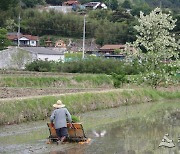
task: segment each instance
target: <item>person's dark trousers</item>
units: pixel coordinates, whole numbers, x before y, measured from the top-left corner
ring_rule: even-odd
[[[67,127],[61,127],[63,128],[56,129],[56,133],[60,141],[63,137],[67,138],[68,136],[68,134]]]

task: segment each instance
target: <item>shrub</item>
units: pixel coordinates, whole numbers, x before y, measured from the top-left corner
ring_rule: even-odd
[[[55,69],[52,68],[54,68],[55,62],[51,61],[36,60],[31,63],[29,64],[26,64],[25,68],[27,68],[25,69],[31,71],[44,72],[49,72]]]
[[[126,81],[127,83],[127,79],[125,74],[116,74],[114,73],[112,74],[114,87],[117,88],[121,87]]]
[[[98,73],[109,74],[114,73],[119,74],[132,75],[139,74],[139,72],[143,71],[143,68],[137,63],[131,62],[133,63],[127,63],[123,61],[113,59],[93,58],[87,58],[89,59],[77,60],[78,61],[60,62],[46,61],[38,60],[34,61],[31,63],[26,65],[26,70],[32,71],[45,72],[45,71],[52,72],[58,72],[77,73],[89,73],[100,74]]]

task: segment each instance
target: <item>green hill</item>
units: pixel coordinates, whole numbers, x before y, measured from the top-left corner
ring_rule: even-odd
[[[138,5],[140,5],[142,3],[147,3],[149,6],[154,7],[160,7],[160,6],[164,8],[180,8],[180,0],[130,0],[133,4]],[[124,0],[119,0],[119,2],[121,2]]]

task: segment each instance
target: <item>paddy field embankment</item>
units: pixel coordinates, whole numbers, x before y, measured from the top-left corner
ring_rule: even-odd
[[[134,85],[126,85],[120,89],[113,89],[113,82],[111,76],[100,74],[102,75],[94,74],[61,74],[25,72],[21,72],[9,73],[1,73],[0,80],[1,97],[0,102],[0,125],[19,123],[30,121],[36,121],[46,119],[49,117],[53,109],[52,106],[58,99],[61,99],[73,115],[80,113],[96,110],[118,107],[122,105],[128,105],[142,103],[149,103],[164,100],[180,100],[180,90],[175,90],[171,92],[163,90],[159,90],[148,88],[138,88],[140,87],[130,88]],[[180,109],[180,104],[175,101],[176,103],[172,105],[177,106],[177,109]],[[179,110],[175,113],[179,115]],[[169,103],[169,108],[171,105]]]

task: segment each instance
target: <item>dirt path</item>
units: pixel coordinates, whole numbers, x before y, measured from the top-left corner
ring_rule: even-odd
[[[73,93],[82,92],[98,90],[104,90],[104,88],[13,88],[5,87],[1,88],[0,86],[0,99],[11,98],[22,97],[33,96],[50,95],[56,94]]]
[[[37,95],[30,95],[18,97],[5,98],[1,98],[0,101],[0,102],[14,100],[30,99],[31,98],[39,98],[47,96],[59,96],[67,94],[66,95],[70,94],[69,95],[77,93],[81,93],[94,92],[96,93],[107,92],[118,90],[119,92],[119,89],[110,89],[106,90],[108,89],[104,89],[98,88],[100,89],[95,88],[97,89],[82,89],[84,90],[80,89],[71,89],[72,91],[65,92],[64,90],[64,93],[57,93]],[[120,89],[123,91],[132,91],[135,89]]]

